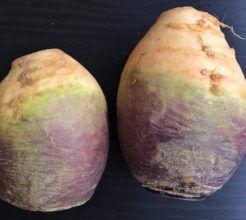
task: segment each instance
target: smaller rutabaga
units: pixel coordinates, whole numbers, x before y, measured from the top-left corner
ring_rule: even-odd
[[[120,142],[126,159],[136,179],[145,187],[160,194],[187,199],[200,199],[213,193],[220,188],[233,174],[245,154],[246,146],[246,86],[244,76],[235,58],[235,51],[228,46],[220,27],[228,27],[206,12],[202,12],[190,7],[180,7],[162,13],[158,20],[139,43],[130,56],[124,69],[119,87],[117,108],[118,116],[118,126]]]
[[[107,157],[108,145],[107,107],[104,95],[96,81],[86,69],[65,53],[57,49],[48,49],[25,56],[15,60],[9,73],[0,85],[0,195],[1,199],[21,208],[36,211],[53,211],[66,209],[83,204],[91,198],[104,169]]]

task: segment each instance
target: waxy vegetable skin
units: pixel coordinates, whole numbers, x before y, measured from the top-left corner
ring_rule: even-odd
[[[246,90],[245,79],[241,69],[236,60],[234,49],[230,48],[220,28],[226,26],[213,16],[205,12],[199,11],[191,7],[179,7],[163,13],[132,52],[123,71],[119,87],[117,106],[119,138],[126,159],[134,175],[141,185],[160,194],[186,199],[200,199],[213,193],[224,185],[234,172],[245,154],[246,146]]]
[[[25,56],[15,60],[9,73],[0,85],[0,171],[1,175],[0,182],[0,198],[20,208],[37,211],[54,211],[66,209],[83,204],[91,198],[104,169],[107,157],[108,145],[107,105],[102,91],[96,81],[86,69],[65,53],[57,49],[48,49]]]

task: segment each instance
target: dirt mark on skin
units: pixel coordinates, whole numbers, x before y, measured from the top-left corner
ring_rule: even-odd
[[[23,72],[19,75],[18,80],[21,84],[23,86],[30,86],[33,82],[33,80],[28,76],[27,72]]]

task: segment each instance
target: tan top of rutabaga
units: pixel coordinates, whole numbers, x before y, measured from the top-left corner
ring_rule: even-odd
[[[72,58],[60,50],[56,49],[49,49],[27,55],[16,60],[12,63],[12,67],[9,73],[0,85],[0,116],[11,116],[17,112],[22,102],[34,95],[39,94],[47,90],[55,89],[63,86],[74,85],[81,85],[86,88],[102,92],[95,79],[91,75],[85,68]]]
[[[199,11],[191,7],[179,7],[163,13],[134,50],[129,59],[124,71],[122,79],[123,81],[127,79],[127,75],[135,69],[139,69],[140,72],[152,74],[163,72],[171,74],[200,83],[214,95],[225,92],[233,96],[245,97],[245,79],[241,69],[235,58],[235,52],[233,48],[230,48],[220,27],[228,26],[222,23],[216,18],[208,13]]]

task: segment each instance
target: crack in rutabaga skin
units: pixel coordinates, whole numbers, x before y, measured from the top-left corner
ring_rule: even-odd
[[[0,198],[21,208],[39,211],[53,211],[65,209],[82,204],[91,198],[105,166],[108,148],[107,110],[104,96],[96,90],[78,85],[61,86],[56,89],[47,90],[40,94],[35,95],[21,104],[18,117],[5,117],[0,118],[0,168],[2,176],[0,182]]]
[[[189,199],[198,199],[208,195],[214,192],[222,186],[230,177],[236,169],[245,152],[246,139],[245,116],[246,104],[241,100],[227,93],[214,95],[199,82],[191,82],[186,79],[171,73],[146,72],[135,68],[131,73],[130,71],[122,83],[118,95],[118,124],[120,140],[124,154],[132,170],[134,175],[141,183],[145,187],[154,191],[167,195]]]

